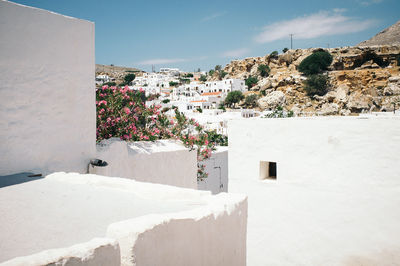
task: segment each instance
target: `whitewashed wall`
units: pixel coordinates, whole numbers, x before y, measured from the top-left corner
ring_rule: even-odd
[[[90,167],[89,170],[92,173],[108,176],[128,178],[144,182],[156,183],[196,189],[197,187],[197,160],[196,151],[190,151],[181,144],[171,140],[161,140],[153,142],[148,141],[128,143],[115,138],[105,140],[97,145],[97,158],[107,162],[109,166],[103,167]]]
[[[94,24],[90,22],[0,0],[0,115],[0,175],[31,171],[45,174],[56,171],[70,171],[85,172],[89,161],[95,154],[95,95],[94,74],[95,70],[94,47]]]
[[[255,180],[259,178],[259,167],[260,161],[268,161],[277,162],[277,182],[293,182],[350,185],[373,184],[400,184],[400,118],[389,118],[333,117],[325,118],[299,118],[277,119],[235,120],[229,122],[229,178]]]
[[[71,186],[86,190],[89,199],[93,189],[113,206],[120,209],[121,200],[132,199],[133,194],[147,203],[143,205],[132,204],[132,208],[137,209],[139,213],[143,213],[142,208],[150,208],[149,214],[116,221],[108,225],[105,234],[107,238],[102,234],[88,242],[78,243],[70,247],[55,249],[49,249],[32,255],[17,257],[0,264],[9,266],[42,265],[61,265],[80,266],[149,265],[184,266],[188,265],[199,266],[203,265],[216,266],[224,265],[241,266],[246,265],[247,205],[247,199],[246,195],[221,193],[217,195],[213,195],[209,192],[163,185],[140,182],[124,178],[113,178],[96,175],[85,175],[74,173],[54,173],[37,182],[42,182],[41,187],[50,185],[55,190],[55,194],[49,194],[45,201],[53,202],[55,196],[63,193],[60,189]],[[25,196],[34,198],[44,192],[37,188],[33,190],[20,190]],[[67,204],[64,219],[68,220],[71,206]],[[82,223],[88,220],[88,213],[82,212]],[[101,218],[94,224],[89,222],[93,226],[102,228]],[[41,213],[42,205],[37,204],[31,207]],[[26,241],[34,244],[36,240],[28,235]],[[46,231],[46,224],[39,224],[39,230]],[[22,217],[27,209],[14,212]],[[174,205],[175,212],[168,208],[169,203]],[[176,204],[182,203],[182,210],[176,209]],[[45,217],[55,215],[54,212],[48,212]],[[63,224],[59,223],[59,230],[63,230]],[[159,209],[154,207],[153,204],[161,205]],[[18,227],[14,227],[15,233],[19,232]],[[92,204],[84,201],[81,205]],[[115,196],[126,194],[122,197]],[[33,223],[39,223],[36,219]]]
[[[198,181],[198,190],[206,190],[210,191],[214,194],[217,194],[221,192],[228,192],[228,147],[218,147],[216,151],[213,152],[211,158],[206,160],[202,162],[205,167],[205,172],[208,173],[208,177]]]

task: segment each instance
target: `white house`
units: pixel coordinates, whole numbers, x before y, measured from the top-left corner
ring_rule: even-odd
[[[246,91],[246,87],[243,80],[235,79],[227,79],[227,80],[207,82],[206,83],[194,82],[177,87],[172,90],[171,98],[176,101],[196,102],[198,103],[203,102],[207,102],[207,108],[217,108],[220,102],[223,102],[228,93],[232,91]]]
[[[111,79],[108,75],[104,74],[102,75],[97,75],[95,79],[96,85],[101,85],[105,83],[109,82],[113,80],[114,80],[116,79]]]

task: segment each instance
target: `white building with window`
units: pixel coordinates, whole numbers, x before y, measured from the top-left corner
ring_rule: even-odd
[[[229,92],[234,91],[238,91],[245,92],[247,88],[246,88],[244,80],[236,79],[228,79],[220,81],[212,81],[203,83],[197,82],[193,82],[177,87],[172,90],[171,99],[175,101],[194,102],[206,102],[210,104],[204,104],[209,108],[217,108],[220,103],[223,102]]]

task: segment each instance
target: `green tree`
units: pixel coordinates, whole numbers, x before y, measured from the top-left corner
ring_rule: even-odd
[[[203,82],[207,81],[207,79],[205,75],[201,75],[199,79],[199,80]]]
[[[135,74],[131,73],[124,76],[124,83],[127,85],[131,83],[129,82],[132,82],[135,78],[136,77]]]
[[[285,53],[289,50],[289,49],[285,47],[286,48],[283,48],[282,52]]]
[[[312,96],[317,95],[322,96],[326,94],[328,86],[328,76],[321,74],[314,74],[316,75],[311,75],[306,78],[308,79],[304,81],[304,88],[309,96]]]
[[[248,107],[255,107],[257,106],[257,102],[258,96],[255,94],[250,94],[245,97],[245,105]]]
[[[255,77],[250,76],[246,79],[245,80],[245,85],[249,86],[247,87],[250,88],[251,88],[258,83],[258,79]]]
[[[332,63],[333,59],[331,54],[329,52],[323,51],[317,51],[312,54],[304,59],[300,64],[298,68],[299,71],[306,75],[313,75],[318,74],[325,70],[327,70],[328,66]]]
[[[216,72],[212,69],[211,69],[208,74],[210,75],[208,76],[214,76],[212,75]]]
[[[178,85],[180,83],[171,81],[170,80],[169,85],[170,87],[174,87]]]
[[[223,68],[222,67],[221,65],[216,65],[214,69],[216,70],[214,71],[219,71]]]
[[[166,99],[162,100],[162,103],[166,104],[170,102],[170,99]]]
[[[241,91],[230,91],[225,99],[225,105],[229,107],[235,106],[238,103],[244,98],[244,96]]]
[[[266,77],[270,75],[269,74],[271,70],[269,66],[267,65],[262,64],[260,65],[259,65],[257,69],[260,74],[262,77]]]

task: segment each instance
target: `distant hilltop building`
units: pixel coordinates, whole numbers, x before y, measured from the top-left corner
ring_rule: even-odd
[[[177,68],[160,68],[160,71],[158,72],[167,74],[177,76],[182,72]]]

